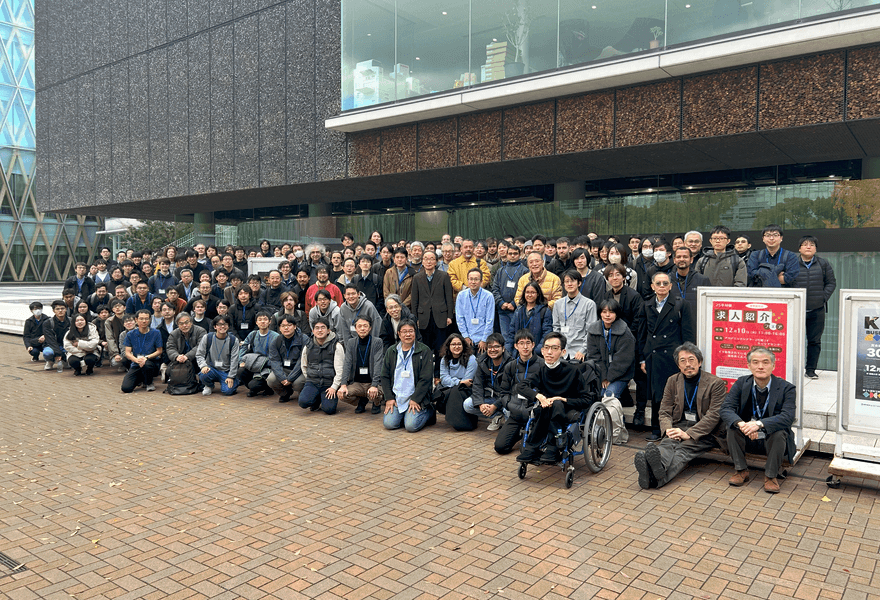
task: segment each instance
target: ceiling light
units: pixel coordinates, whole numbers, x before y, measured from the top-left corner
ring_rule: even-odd
[[[653,192],[653,188],[649,188],[648,187],[647,192]]]
[[[596,5],[592,5],[592,9],[597,9],[597,6]]]
[[[497,38],[493,38],[492,40],[493,42],[497,42],[498,41]]]
[[[443,11],[441,14],[445,16],[449,13],[445,12],[447,11]]]
[[[368,33],[367,36],[370,37],[371,35],[371,33]]]
[[[692,6],[690,4],[686,4],[685,7],[687,9],[688,9]]]
[[[415,60],[418,60],[416,61],[420,60],[420,57],[415,57]]]

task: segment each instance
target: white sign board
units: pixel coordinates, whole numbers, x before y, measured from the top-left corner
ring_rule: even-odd
[[[278,257],[250,257],[247,259],[248,263],[248,275],[258,274],[264,280],[270,271],[277,269],[279,264],[285,259]]]
[[[880,291],[868,290],[841,290],[838,344],[838,433],[880,437]]]

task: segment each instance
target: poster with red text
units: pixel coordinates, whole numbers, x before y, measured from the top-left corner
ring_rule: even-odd
[[[711,360],[713,373],[731,384],[741,376],[750,374],[747,364],[746,355],[754,346],[763,346],[769,348],[776,356],[774,374],[779,377],[786,378],[787,348],[787,303],[778,303],[713,301]]]

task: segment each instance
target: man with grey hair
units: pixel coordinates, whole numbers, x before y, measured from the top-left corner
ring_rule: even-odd
[[[661,403],[659,419],[663,437],[659,445],[649,444],[645,450],[637,453],[634,462],[639,475],[639,486],[644,489],[661,487],[670,481],[692,461],[712,449],[724,445],[724,431],[721,426],[720,409],[726,394],[726,384],[724,380],[701,369],[704,356],[697,346],[687,341],[675,349],[674,358],[680,372],[668,378]]]
[[[703,256],[703,234],[697,231],[693,230],[687,232],[684,237],[685,244],[691,251],[693,263]]]
[[[424,244],[419,241],[412,241],[409,246],[409,258],[410,264],[413,269],[413,276],[422,270],[422,260],[424,252]]]
[[[751,349],[746,358],[751,375],[741,377],[734,383],[721,408],[721,418],[724,424],[728,448],[736,471],[729,481],[730,486],[742,486],[751,479],[745,456],[746,452],[766,455],[764,490],[769,493],[777,493],[781,490],[777,479],[784,456],[792,463],[796,450],[794,434],[791,428],[796,417],[796,387],[773,373],[776,362],[774,353],[761,345]]]
[[[439,271],[448,272],[450,262],[454,259],[455,247],[453,243],[446,241],[442,243],[440,248],[441,250],[442,260],[438,262],[437,268]]]

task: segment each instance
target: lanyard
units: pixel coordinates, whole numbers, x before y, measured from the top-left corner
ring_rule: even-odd
[[[501,366],[499,365],[497,369],[493,369],[491,362],[489,366],[491,382],[491,386],[494,390],[495,386],[495,380],[497,375],[500,370]]]
[[[579,304],[580,299],[574,302],[574,306],[572,309],[571,313],[568,313],[567,306],[571,304],[571,300],[569,297],[569,301],[564,307],[564,318],[566,326],[569,316],[573,316]]]
[[[135,330],[138,335],[134,336],[132,343],[133,350],[136,350],[135,356],[146,356],[146,334],[142,334],[139,330]],[[138,341],[137,348],[134,347],[134,342],[136,340]]]
[[[530,328],[530,324],[533,318],[538,307],[537,308],[537,304],[532,310],[531,308],[531,314],[528,319],[528,320],[525,325],[524,329],[528,329]],[[527,307],[525,311],[528,315],[528,311]]]
[[[682,289],[680,279],[676,275],[676,284],[679,290],[682,299],[684,300],[686,295],[689,279],[688,275],[685,277],[684,284],[684,289]],[[692,275],[689,276],[692,277]]]
[[[407,370],[407,365],[410,361],[414,351],[414,346],[410,349],[409,354],[401,349],[401,354],[403,358],[403,365],[402,363],[403,370]]]
[[[367,358],[369,355],[369,350],[371,345],[372,337],[373,336],[369,336],[368,341],[366,345],[365,350],[363,354],[361,354],[360,349],[360,344],[358,344],[358,354],[361,362],[359,363],[362,364],[367,365]]]
[[[767,392],[768,390],[767,398],[765,402],[763,407],[759,413],[758,408],[756,389],[756,385],[753,384],[752,390],[753,412],[754,416],[758,419],[763,419],[766,413],[769,403],[769,390],[770,386],[768,383]]]
[[[229,337],[227,334],[227,337],[223,339],[219,349],[217,352],[218,356],[222,358],[223,352],[225,348],[229,342]],[[215,334],[214,340],[213,338],[212,342],[212,346],[216,349],[216,343],[218,339]],[[231,357],[231,350],[230,355]]]
[[[811,259],[809,263],[803,262],[804,266],[808,269],[810,268],[814,260],[814,259],[815,258]]]
[[[242,306],[242,322],[243,324],[246,320],[246,306]]]
[[[530,361],[531,360],[530,358],[526,361],[525,365],[526,364],[525,372],[521,380],[521,381],[525,381],[527,379]],[[518,358],[517,360],[521,363],[521,362]]]
[[[185,335],[182,335],[183,340],[186,346],[187,351],[191,350],[191,346],[187,339]]]
[[[586,297],[588,297],[584,290],[588,282],[585,276],[584,279],[580,287],[580,293]]]
[[[475,308],[474,303],[474,294],[469,293],[469,299],[472,311],[473,317],[476,319],[478,316],[476,308],[479,306],[479,292],[478,290],[477,297],[477,305]]]
[[[508,267],[504,266],[503,269],[508,281],[512,281],[513,279],[508,270]],[[514,269],[514,274],[516,271],[516,269]]]
[[[700,375],[694,387],[693,393],[689,400],[685,392],[685,399],[687,402],[687,408],[688,412],[693,412],[696,397],[698,389],[699,382],[702,375]],[[769,399],[769,393],[768,396]]]
[[[611,361],[612,353],[612,349],[610,343],[610,328],[606,329],[603,324],[603,336],[608,353],[609,357],[609,362]]]

